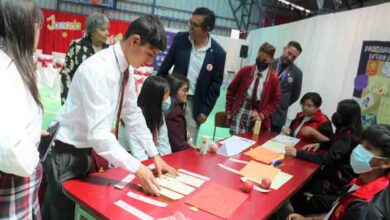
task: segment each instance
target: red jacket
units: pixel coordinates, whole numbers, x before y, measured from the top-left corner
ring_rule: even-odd
[[[226,101],[226,111],[229,112],[232,117],[237,113],[246,97],[250,84],[252,83],[256,66],[252,65],[241,68],[229,85],[227,90]],[[267,77],[263,85],[263,89],[260,102],[256,107],[257,112],[264,114],[265,118],[262,124],[267,129],[271,128],[271,124],[270,117],[273,112],[279,107],[280,101],[281,91],[280,86],[279,79],[275,71],[270,68]]]
[[[322,113],[320,109],[311,117],[311,119],[303,124],[297,136],[302,140],[310,142],[314,142],[317,140],[312,137],[308,137],[303,134],[303,129],[304,127],[309,126],[320,132],[322,134],[326,136],[330,139],[332,138],[333,134],[332,124],[325,114]],[[304,113],[302,112],[298,112],[294,120],[291,122],[290,127],[292,133],[297,129],[305,117]]]

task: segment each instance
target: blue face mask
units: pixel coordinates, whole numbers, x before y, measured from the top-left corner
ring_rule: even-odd
[[[169,96],[168,99],[163,102],[162,107],[162,111],[164,111],[164,112],[168,110],[169,110],[169,109],[171,105],[171,99]]]
[[[374,158],[383,159],[387,159],[387,158],[375,156],[374,154],[367,150],[360,144],[352,151],[352,152],[350,160],[350,164],[354,172],[354,173],[359,174],[366,173],[372,171],[373,169],[370,165],[370,161]]]

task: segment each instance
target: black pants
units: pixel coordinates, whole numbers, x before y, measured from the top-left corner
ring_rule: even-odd
[[[282,129],[282,126],[278,126],[272,125],[271,127],[271,131],[275,132],[276,133],[280,133]]]
[[[62,183],[67,180],[82,177],[88,174],[91,164],[92,159],[91,154],[91,148],[86,148],[80,149],[68,144],[58,141],[56,141],[54,146],[46,159],[44,163],[44,167],[47,183],[47,187],[44,201],[42,209],[42,216],[43,220],[67,220],[74,219],[74,215],[75,205],[73,201],[64,195],[62,191]]]

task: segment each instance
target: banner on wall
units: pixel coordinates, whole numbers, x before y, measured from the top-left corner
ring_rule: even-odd
[[[355,88],[353,96],[359,98],[362,110],[363,125],[366,126],[379,123],[390,124],[390,45],[390,41],[364,41],[363,44],[360,59],[357,75],[354,81]]]
[[[43,54],[50,54],[53,52],[66,53],[71,42],[75,40],[79,39],[85,36],[85,21],[87,16],[78,14],[68,13],[49,10],[43,10],[44,18],[44,23],[42,27],[38,49],[42,49]],[[112,44],[121,39],[126,31],[130,22],[119,21],[115,20],[110,20],[110,29],[109,27],[110,36],[107,43]]]
[[[169,49],[173,42],[174,37],[176,36],[176,32],[168,31],[166,32],[167,40],[167,46],[166,50],[163,51],[158,54],[155,59],[153,63],[153,67],[154,71],[158,71],[160,68],[167,54]]]

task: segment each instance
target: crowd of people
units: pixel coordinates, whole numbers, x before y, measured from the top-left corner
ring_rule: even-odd
[[[152,159],[159,176],[163,170],[174,176],[178,173],[161,156],[195,147],[200,125],[206,121],[216,103],[223,80],[226,52],[210,34],[215,25],[216,15],[208,8],[196,8],[188,22],[189,31],[177,33],[157,75],[146,78],[139,95],[135,91],[134,68],[150,65],[157,54],[166,49],[167,41],[163,24],[157,17],[149,15],[142,16],[132,22],[122,40],[110,46],[105,43],[108,36],[109,19],[101,13],[94,13],[88,16],[86,24],[87,37],[72,42],[66,55],[64,67],[61,71],[63,90],[61,97],[62,106],[55,120],[61,123],[54,146],[42,164],[37,149],[41,136],[48,135],[41,129],[43,108],[38,89],[34,63],[32,56],[37,47],[44,15],[32,0],[0,0],[0,99],[3,104],[0,113],[0,219],[74,219],[74,203],[63,194],[62,185],[64,181],[89,175],[94,164],[102,160],[134,174],[145,192],[158,197],[160,187],[150,169],[142,164],[143,160]],[[267,42],[260,45],[254,65],[244,66],[237,72],[227,88],[226,103],[227,124],[232,135],[251,132],[257,120],[262,122],[262,129],[295,137],[310,143],[300,150],[286,146],[286,155],[320,164],[320,170],[289,200],[271,218],[279,219],[390,219],[390,126],[381,124],[362,129],[360,106],[354,99],[341,100],[330,120],[321,110],[322,98],[318,92],[309,92],[303,95],[300,101],[302,109],[289,125],[285,127],[288,108],[300,98],[303,73],[294,63],[303,50],[299,42],[291,41],[283,49],[281,57],[275,58],[276,48]],[[47,182],[41,208],[38,193],[43,177]]]

